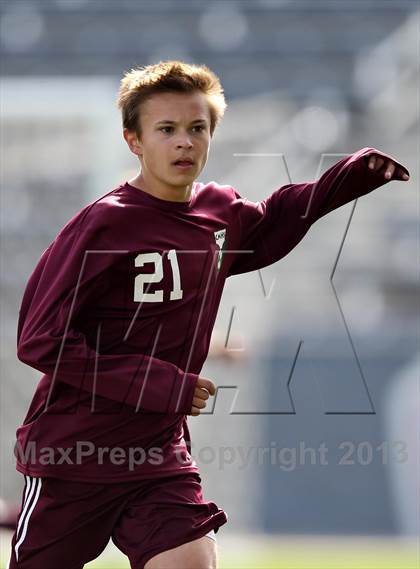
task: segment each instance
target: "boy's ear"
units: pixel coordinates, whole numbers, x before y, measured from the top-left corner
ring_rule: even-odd
[[[130,149],[135,155],[140,156],[142,155],[142,146],[138,136],[136,132],[125,128],[123,130],[123,135]]]

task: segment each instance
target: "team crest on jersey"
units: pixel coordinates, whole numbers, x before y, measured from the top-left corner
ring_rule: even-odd
[[[217,269],[220,270],[224,250],[226,235],[226,229],[220,229],[222,230],[215,231],[214,234],[216,243],[219,248],[218,255]]]

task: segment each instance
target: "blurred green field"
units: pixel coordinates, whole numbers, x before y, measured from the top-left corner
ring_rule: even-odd
[[[219,550],[219,569],[420,569],[419,543],[398,540],[393,537],[370,538],[360,537],[294,537],[284,536],[274,537],[243,535],[234,537],[218,536]],[[84,569],[129,569],[129,562],[111,543],[99,559],[86,565]],[[1,537],[1,569],[5,569],[9,553],[10,532],[4,532]]]

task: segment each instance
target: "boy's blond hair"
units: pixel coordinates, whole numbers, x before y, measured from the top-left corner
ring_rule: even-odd
[[[165,92],[181,92],[188,93],[199,91],[206,95],[208,101],[210,113],[210,132],[213,133],[217,125],[223,116],[226,106],[224,92],[219,79],[207,66],[191,64],[180,61],[162,61],[155,64],[133,69],[125,74],[121,81],[117,102],[122,113],[123,127],[140,134],[140,123],[139,119],[141,104],[153,94]]]

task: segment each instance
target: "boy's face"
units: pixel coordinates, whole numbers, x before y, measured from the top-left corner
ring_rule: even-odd
[[[138,137],[133,133],[125,133],[125,137],[132,151],[139,156],[142,166],[142,177],[147,186],[172,191],[177,189],[183,190],[191,186],[204,167],[207,160],[210,141],[210,113],[208,103],[205,95],[199,91],[191,93],[159,93],[152,96],[142,104],[140,116],[140,136]]]

